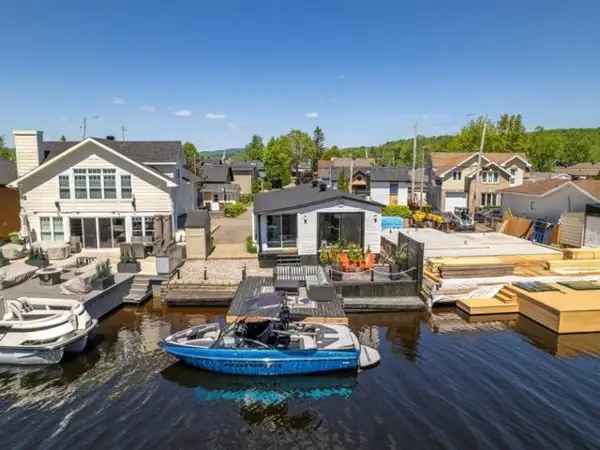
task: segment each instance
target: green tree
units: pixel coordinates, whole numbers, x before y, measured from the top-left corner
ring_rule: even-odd
[[[343,171],[338,178],[337,181],[337,190],[345,192],[349,192],[349,181],[348,177]]]
[[[492,121],[482,116],[472,120],[448,143],[448,150],[453,151],[470,152],[477,151],[480,147],[484,124],[487,124],[486,129],[486,133],[484,147],[484,152],[497,151],[501,151],[500,147],[501,145],[496,127]]]
[[[527,154],[528,154],[528,158],[536,170],[541,171],[551,171],[556,165],[560,158],[564,153],[564,140],[540,130],[535,132],[530,135]]]
[[[331,158],[336,157],[342,157],[343,155],[342,151],[336,146],[334,144],[333,146],[326,150],[321,157],[322,160],[331,160]]]
[[[314,144],[309,135],[301,130],[293,129],[288,133],[287,137],[290,142],[292,153],[292,166],[296,168],[296,173],[298,173],[298,167],[299,163],[304,161],[314,154]],[[299,181],[297,178],[296,182],[298,185]]]
[[[282,136],[275,138],[271,138],[265,148],[264,155],[264,160],[266,176],[273,188],[280,188],[288,185],[291,181],[291,173],[290,169],[293,160],[292,151],[290,140],[287,136]]]
[[[511,115],[507,114],[502,114],[496,126],[499,142],[499,146],[503,151],[518,152],[522,152],[526,150],[527,144],[527,138],[525,126],[523,124],[521,114],[515,114]]]
[[[65,142],[66,142],[67,139],[66,139],[65,135],[62,135],[60,139],[60,141]]]
[[[183,145],[183,149],[186,166],[191,170],[194,170],[196,166],[196,162],[199,155],[199,153],[195,145],[189,142],[185,142]]]
[[[0,157],[1,157],[8,160],[15,161],[15,153],[14,149],[12,149],[5,147],[5,143],[4,138],[3,136],[0,136]]]
[[[255,160],[264,161],[264,153],[265,149],[262,137],[256,134],[252,136],[251,142],[246,145],[244,149],[244,159],[248,161]]]
[[[316,172],[318,168],[318,162],[321,158],[325,150],[325,137],[323,131],[318,125],[313,132],[313,141],[314,145],[313,149],[313,153],[311,156],[312,168],[313,172]]]

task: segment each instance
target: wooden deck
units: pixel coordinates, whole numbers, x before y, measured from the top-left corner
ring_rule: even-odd
[[[472,298],[468,299],[464,299],[456,301],[456,307],[470,315],[504,314],[511,314],[519,312],[519,305],[516,301],[512,302],[505,302],[496,298]]]
[[[248,313],[245,304],[248,299],[273,290],[273,279],[270,277],[249,277],[241,282],[231,304],[226,316],[226,322],[233,322],[245,317],[250,317],[254,319],[268,319],[268,316],[260,316]],[[348,319],[345,315],[341,301],[334,301],[332,302],[315,302],[315,307],[291,307],[290,311],[294,320],[313,323],[348,324]]]

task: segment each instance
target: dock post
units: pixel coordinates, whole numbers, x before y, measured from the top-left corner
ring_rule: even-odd
[[[246,264],[244,264],[242,270],[242,280],[243,282],[246,278],[247,269]]]
[[[203,276],[203,278],[206,282],[207,278],[207,267],[204,267]]]

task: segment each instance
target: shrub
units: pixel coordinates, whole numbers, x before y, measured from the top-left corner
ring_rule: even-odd
[[[94,280],[95,279],[101,279],[108,278],[111,274],[111,267],[110,262],[108,259],[104,262],[100,262],[96,265],[94,277],[93,275]]]
[[[227,217],[236,217],[245,212],[247,208],[241,203],[239,202],[234,202],[232,203],[227,203],[225,206],[224,211],[224,215]]]
[[[383,212],[383,216],[399,216],[405,219],[411,217],[411,212],[408,206],[402,205],[389,205],[384,208]]]
[[[255,194],[261,191],[261,181],[259,180],[255,180],[252,184],[252,193]]]
[[[246,241],[246,250],[248,253],[255,254],[257,253],[257,248],[251,236],[247,236]]]
[[[252,203],[254,198],[253,194],[244,194],[240,195],[240,202],[245,205],[248,205]]]
[[[20,233],[18,232],[12,232],[8,234],[8,237],[11,243],[17,244],[21,244],[22,242],[22,241],[20,237]]]

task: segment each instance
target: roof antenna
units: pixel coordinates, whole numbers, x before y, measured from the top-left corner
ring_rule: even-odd
[[[88,118],[87,117],[83,117],[83,119],[82,124],[80,128],[82,129],[82,139],[85,139],[87,136],[87,122]],[[99,116],[97,115],[90,117],[90,120],[99,119]]]
[[[126,132],[128,131],[126,127],[123,125],[121,125],[122,140],[123,142],[126,141]]]

